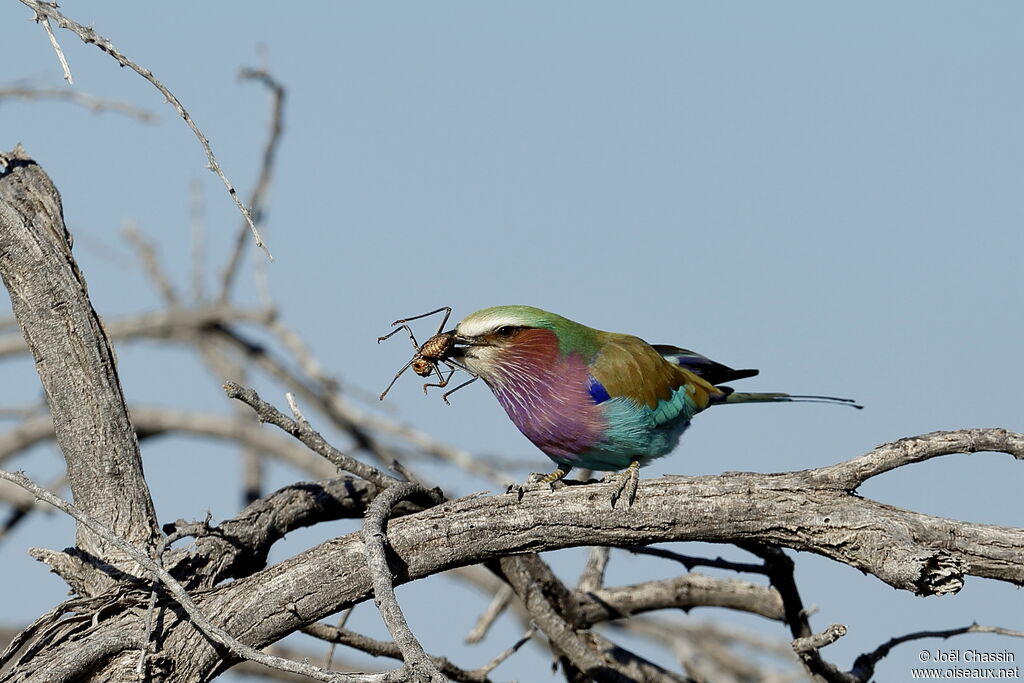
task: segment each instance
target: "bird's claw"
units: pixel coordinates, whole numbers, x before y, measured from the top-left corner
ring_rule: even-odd
[[[554,491],[565,486],[565,482],[560,478],[551,479],[551,475],[543,473],[531,473],[524,484],[519,486],[520,490],[524,490],[527,488],[539,488],[545,485],[550,491]]]
[[[526,488],[522,485],[513,483],[514,484],[509,484],[506,490],[506,494],[510,494],[515,493],[517,496],[517,502],[519,502],[524,498]]]
[[[536,487],[539,485],[548,485],[549,491],[553,491],[566,485],[563,479],[572,468],[564,465],[559,465],[557,469],[551,473],[531,473],[524,484],[510,484],[506,490],[506,493],[516,493],[520,501],[528,489]]]
[[[618,500],[625,494],[627,508],[631,507],[635,501],[639,480],[639,461],[633,461],[630,466],[617,475],[611,475],[608,479],[612,481],[618,478],[618,484],[610,499],[612,509],[614,509]]]

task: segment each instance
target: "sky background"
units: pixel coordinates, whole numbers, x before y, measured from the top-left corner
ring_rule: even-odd
[[[269,113],[264,89],[235,81],[239,66],[267,66],[288,89],[285,131],[263,232],[276,260],[266,271],[284,321],[304,336],[328,371],[373,396],[408,358],[407,342],[374,343],[394,319],[450,304],[455,321],[482,307],[516,302],[538,306],[595,327],[691,348],[733,366],[762,369],[742,389],[850,396],[867,406],[862,412],[818,404],[723,407],[698,416],[677,452],[643,470],[643,476],[807,469],[854,457],[885,441],[935,430],[985,426],[1023,430],[1021,388],[1024,128],[1024,4],[1013,2],[814,3],[806,2],[322,3],[297,9],[285,3],[164,4],[65,0],[63,12],[102,34],[171,88],[209,138],[224,170],[245,198],[254,184]],[[58,102],[0,101],[0,150],[21,142],[56,182],[95,307],[110,319],[161,305],[119,230],[129,220],[158,245],[169,273],[186,290],[191,274],[190,186],[200,183],[210,289],[237,230],[239,215],[191,133],[151,85],[67,31],[57,31],[80,92],[131,103],[160,115],[155,125]],[[850,633],[822,653],[841,668],[895,634],[979,623],[1024,630],[1021,593],[1012,586],[971,577],[957,596],[921,599],[814,555],[793,553],[805,604],[818,606],[811,626],[845,623]],[[903,508],[978,522],[1022,527],[1021,465],[1005,455],[948,456],[871,479],[859,493]],[[548,460],[519,434],[483,385],[466,388],[446,407],[409,374],[378,409],[460,447],[520,462],[522,474],[549,469]],[[185,438],[144,443],[145,466],[160,519],[231,517],[237,510],[238,453]],[[481,648],[456,645],[486,603],[469,590],[438,577],[398,592],[425,647],[472,669],[515,641],[521,627],[506,616]],[[233,408],[193,356],[148,343],[118,348],[122,382],[130,402],[230,413]],[[27,546],[67,547],[74,525],[56,515],[41,516],[4,541],[4,622],[28,622],[63,598],[65,585],[24,554]],[[61,87],[61,69],[44,33],[21,3],[3,0],[0,11],[7,57],[0,64],[0,83]],[[906,680],[922,648],[1009,650],[1024,658],[1022,641],[971,635],[952,642],[920,641],[897,648],[878,668],[878,680]],[[616,585],[672,575],[678,568],[614,552],[608,582]],[[6,406],[40,395],[32,364],[23,359],[0,363]],[[529,647],[494,672],[496,680],[549,680],[548,658]],[[52,446],[5,465],[44,481],[60,469]],[[356,527],[339,522],[292,535],[276,559]],[[781,625],[699,609],[681,620],[724,619],[781,640],[788,635]],[[487,488],[479,482],[428,468],[452,496]],[[583,551],[562,551],[552,561],[570,583],[583,562]],[[372,606],[362,606],[350,625],[384,635]],[[749,559],[736,549],[677,544],[676,550]],[[271,488],[297,480],[297,472],[272,467]],[[239,301],[257,303],[253,278],[245,277]],[[283,407],[283,388],[265,397]]]

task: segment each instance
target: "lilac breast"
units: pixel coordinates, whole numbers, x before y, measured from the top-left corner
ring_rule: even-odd
[[[580,454],[588,450],[600,441],[606,427],[603,412],[593,399],[588,389],[589,372],[582,358],[576,354],[570,354],[550,364],[514,362],[508,364],[500,379],[491,385],[491,389],[513,422],[526,437],[556,462],[572,464]]]

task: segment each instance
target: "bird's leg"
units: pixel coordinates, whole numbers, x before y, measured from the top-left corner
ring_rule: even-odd
[[[563,479],[572,469],[572,465],[558,464],[556,469],[552,472],[545,475],[538,473],[531,473],[527,481],[528,484],[553,484]]]
[[[553,492],[555,488],[555,483],[560,482],[571,470],[573,466],[559,463],[554,471],[548,474],[535,473],[531,473],[527,479],[526,483],[521,485],[510,484],[506,493],[516,492],[520,501],[523,497],[527,487],[538,484],[548,484]]]
[[[627,507],[631,507],[635,500],[638,486],[640,462],[634,459],[627,468],[618,475],[619,481],[618,486],[611,498],[611,505],[614,510],[616,502],[622,497],[624,492],[627,492],[626,499]],[[614,476],[608,479],[614,479]]]

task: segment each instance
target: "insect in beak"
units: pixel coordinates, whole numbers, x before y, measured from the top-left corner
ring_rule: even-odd
[[[454,359],[462,356],[462,350],[457,346],[458,338],[454,329],[446,332],[441,331],[449,319],[451,312],[451,307],[443,307],[427,313],[394,321],[391,326],[400,326],[388,334],[378,338],[378,344],[404,329],[408,334],[415,351],[412,359],[401,368],[380,396],[380,401],[384,398],[401,375],[411,367],[416,374],[422,377],[436,376],[439,382],[423,384],[425,394],[430,386],[443,388],[447,386],[456,371],[460,369],[468,371],[461,363]],[[434,335],[420,346],[417,341],[413,332],[407,323],[422,318],[441,312],[446,312]],[[474,376],[466,382],[443,394],[442,398],[446,404],[450,404],[448,400],[449,395],[475,381],[478,377]],[[444,365],[448,372],[446,377],[438,365]]]

